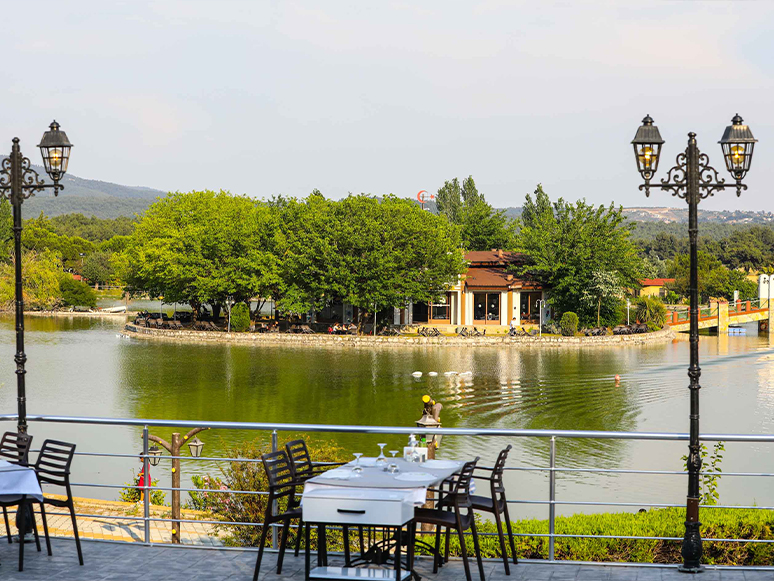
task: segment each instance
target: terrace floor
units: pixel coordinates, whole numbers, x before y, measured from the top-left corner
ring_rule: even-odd
[[[18,572],[18,544],[7,544],[4,538],[0,537],[0,578],[10,580],[41,581],[54,579],[58,581],[85,580],[92,581],[112,579],[127,581],[182,580],[189,581],[252,580],[256,553],[252,551],[161,547],[149,547],[137,544],[112,543],[87,541],[83,543],[85,566],[79,566],[73,540],[52,538],[53,557],[47,557],[44,544],[42,553],[37,553],[34,544],[25,545],[25,571]],[[512,567],[511,576],[506,578],[501,562],[488,561],[484,565],[488,581],[530,581],[534,580],[579,581],[684,581],[692,579],[699,581],[774,581],[774,570],[760,571],[725,569],[709,569],[697,577],[680,574],[675,567],[663,567],[553,564],[526,562]],[[275,554],[265,553],[261,577],[267,581],[300,581],[304,579],[303,558],[294,558],[291,552],[286,555],[282,575],[276,575],[274,570]],[[438,575],[432,575],[432,560],[420,559],[417,565],[418,574],[428,581],[456,581],[465,579],[461,561],[453,561],[442,568]],[[473,581],[480,580],[474,566]],[[334,556],[329,561],[331,565],[339,564]]]

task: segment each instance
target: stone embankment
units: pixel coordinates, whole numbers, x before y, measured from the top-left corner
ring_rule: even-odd
[[[258,333],[233,333],[206,331],[153,329],[139,326],[129,323],[124,328],[124,336],[176,342],[209,343],[231,343],[261,345],[366,347],[377,346],[395,347],[408,346],[503,346],[582,347],[635,345],[670,341],[676,334],[668,328],[650,333],[630,335],[590,337],[568,337],[554,336],[532,337],[510,337],[506,335],[463,338],[454,336],[430,337],[409,337],[334,335],[316,334]]]

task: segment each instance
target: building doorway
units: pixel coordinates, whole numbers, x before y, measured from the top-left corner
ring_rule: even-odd
[[[521,295],[520,302],[521,324],[538,324],[540,317],[540,309],[537,303],[542,297],[542,292],[522,292]]]
[[[491,293],[474,293],[473,297],[474,317],[474,324],[491,324],[500,325],[500,292],[493,292]]]

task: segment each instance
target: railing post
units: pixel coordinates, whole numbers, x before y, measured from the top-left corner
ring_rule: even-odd
[[[556,438],[552,435],[550,442],[550,461],[549,484],[549,561],[555,561],[555,511],[556,489],[556,475],[555,471],[556,455]]]
[[[148,486],[149,482],[149,431],[146,424],[143,429],[143,494],[144,528],[144,543],[150,545],[150,489]]]
[[[277,536],[277,525],[273,523],[272,527],[272,531],[271,539],[272,549],[278,549]],[[273,430],[271,437],[271,451],[274,452],[278,451],[278,435],[276,430]],[[274,500],[272,508],[272,514],[276,514],[278,510],[278,504],[276,500]]]

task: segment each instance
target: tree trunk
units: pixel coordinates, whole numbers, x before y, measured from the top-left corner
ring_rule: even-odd
[[[599,301],[597,304],[597,327],[599,327],[599,313],[602,309],[602,297],[599,297]]]
[[[211,306],[212,307],[213,319],[216,320],[220,318],[221,305],[218,303],[212,303]]]
[[[198,320],[200,313],[201,303],[197,301],[193,300],[192,299],[189,303],[189,304],[192,310],[192,322]]]

